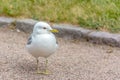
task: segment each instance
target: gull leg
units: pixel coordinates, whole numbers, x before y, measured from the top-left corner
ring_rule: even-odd
[[[50,72],[48,70],[48,59],[46,58],[45,66],[46,68],[44,74],[50,74]]]
[[[50,72],[48,70],[48,65],[47,67],[48,61],[46,57],[45,66],[45,71],[44,72],[40,72],[39,67],[39,60],[37,59],[36,58],[37,62],[37,74],[50,74]]]
[[[37,62],[37,74],[40,74],[39,65],[39,60],[37,59],[36,58]]]

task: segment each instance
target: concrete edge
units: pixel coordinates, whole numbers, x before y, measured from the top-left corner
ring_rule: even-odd
[[[61,37],[67,39],[74,39],[78,40],[85,39],[86,41],[98,44],[105,44],[110,46],[119,47],[120,47],[120,34],[114,34],[106,32],[99,31],[95,31],[82,28],[80,26],[78,27],[73,25],[63,24],[53,24],[52,27],[59,30],[59,33],[55,34],[56,36]],[[16,19],[12,18],[0,17],[0,26],[3,26],[10,25],[14,23],[16,26],[16,28],[21,30],[27,33],[31,33],[33,29],[34,24],[38,22],[38,21],[31,19]]]

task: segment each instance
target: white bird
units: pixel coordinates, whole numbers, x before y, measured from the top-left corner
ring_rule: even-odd
[[[28,50],[28,52],[34,56],[36,58],[37,62],[37,73],[41,73],[39,70],[38,64],[39,62],[38,57],[42,57],[46,58],[46,68],[45,72],[41,72],[44,74],[48,74],[47,65],[48,61],[47,59],[50,55],[54,53],[58,47],[58,45],[54,34],[52,33],[57,32],[59,31],[55,29],[52,29],[50,26],[50,25],[45,22],[37,22],[34,26],[33,32],[29,38],[26,46]]]

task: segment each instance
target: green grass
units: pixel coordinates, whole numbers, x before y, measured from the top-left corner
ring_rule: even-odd
[[[78,24],[82,27],[83,27],[91,29],[95,29],[105,31],[116,32],[120,32],[120,0],[23,0],[0,0],[0,16],[4,16],[20,18],[30,18],[38,20],[44,20],[52,22],[63,23]]]

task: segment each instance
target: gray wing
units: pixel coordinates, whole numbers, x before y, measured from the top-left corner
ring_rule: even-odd
[[[30,45],[32,42],[32,37],[31,35],[28,39],[27,45]]]

